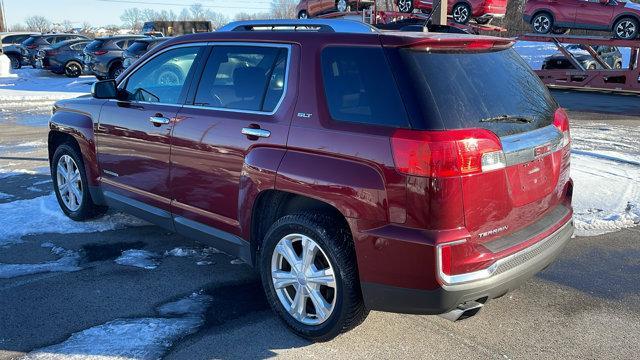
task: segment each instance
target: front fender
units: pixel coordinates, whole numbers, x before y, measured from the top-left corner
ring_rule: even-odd
[[[57,109],[49,121],[49,141],[57,133],[67,134],[73,137],[78,144],[82,155],[88,181],[91,186],[97,186],[100,172],[98,167],[94,129],[94,123],[90,114],[66,109]],[[49,150],[49,158],[52,159],[55,151],[50,145]]]
[[[382,174],[372,166],[355,161],[298,151],[289,150],[285,155],[279,168],[276,178],[276,189],[309,197],[328,203],[337,209],[347,218],[362,219],[377,221],[387,221],[388,207],[388,201]]]

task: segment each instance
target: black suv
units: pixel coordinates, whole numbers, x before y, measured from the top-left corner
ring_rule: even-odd
[[[600,57],[606,63],[613,69],[621,69],[623,64],[622,55],[618,48],[614,46],[600,45],[602,46],[593,46],[593,49]],[[582,45],[569,45],[566,48],[586,70],[591,70],[603,68],[595,59]],[[573,69],[576,67],[560,52],[547,57],[546,56],[541,69]]]
[[[21,52],[23,65],[30,65],[36,68],[36,56],[38,51],[46,47],[50,47],[55,44],[64,41],[75,39],[88,39],[87,37],[76,34],[65,34],[61,33],[57,34],[53,33],[51,34],[34,35],[25,40],[19,47]]]
[[[97,38],[88,44],[84,51],[84,58],[85,72],[94,74],[100,80],[112,78],[113,79],[120,75],[124,69],[123,66],[123,53],[134,41],[146,37],[142,35],[125,35],[121,36],[103,37]]]

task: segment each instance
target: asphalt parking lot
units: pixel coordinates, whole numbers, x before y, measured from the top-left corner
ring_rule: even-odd
[[[20,358],[35,350],[46,348],[48,358],[83,358],[87,356],[113,355],[100,336],[92,338],[98,343],[89,354],[83,346],[53,347],[82,332],[117,320],[129,327],[144,319],[149,322],[163,318],[162,306],[194,294],[202,294],[209,299],[199,315],[204,321],[182,335],[157,340],[166,359],[262,358],[276,356],[287,358],[418,358],[519,359],[540,358],[631,359],[640,357],[640,280],[640,226],[597,236],[573,238],[558,261],[517,290],[491,302],[475,317],[454,324],[436,316],[420,316],[372,312],[363,325],[331,342],[312,344],[295,336],[286,329],[269,309],[256,274],[246,265],[193,241],[129,219],[107,218],[99,232],[88,230],[78,233],[45,232],[21,236],[21,241],[0,249],[0,265],[54,263],[62,254],[72,261],[66,271],[39,273],[0,279],[0,360]],[[599,121],[613,127],[620,125],[640,126],[640,121],[633,109],[638,98],[624,98],[625,116],[614,112],[602,115],[593,103],[591,95],[581,98],[564,94],[565,100],[574,121]],[[25,173],[0,179],[0,206],[23,200],[35,200],[51,194],[51,184],[47,175]],[[46,147],[37,146],[32,149],[12,149],[0,153],[0,161],[11,162],[17,167],[36,169],[46,166]],[[43,140],[47,128],[13,124],[0,126],[0,144]],[[154,255],[148,268],[127,266],[115,261],[127,250],[142,250]],[[21,235],[17,229],[29,216],[14,218],[0,212],[0,227],[7,233]],[[63,219],[51,214],[41,228],[67,226]],[[48,215],[50,203],[25,202],[25,211],[35,208]],[[110,332],[108,339],[118,346],[117,338],[131,333]],[[137,358],[147,358],[149,354],[138,354]]]

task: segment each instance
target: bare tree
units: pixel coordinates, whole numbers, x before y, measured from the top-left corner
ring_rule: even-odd
[[[225,25],[230,21],[228,17],[220,13],[214,11],[208,10],[205,13],[205,20],[207,20],[211,21],[213,29],[217,29]]]
[[[10,27],[10,31],[20,32],[21,31],[28,31],[28,30],[25,25],[21,24],[15,24],[11,26]]]
[[[180,13],[178,16],[178,20],[182,21],[186,21],[191,20],[191,14],[188,9],[184,8]]]
[[[293,0],[272,0],[271,5],[271,17],[275,19],[288,19],[297,17],[296,9],[297,1]]]
[[[41,16],[32,16],[25,19],[26,28],[30,31],[47,32],[51,30],[52,25],[50,21],[46,18]]]
[[[147,8],[143,10],[142,11],[142,17],[143,17],[145,21],[149,21],[158,20],[157,17],[157,13],[156,11],[152,9]]]
[[[64,32],[71,32],[74,28],[73,23],[69,20],[63,20],[60,26]]]
[[[129,8],[124,11],[120,18],[127,27],[135,31],[139,31],[142,27],[143,13],[140,9],[136,8]]]
[[[203,4],[196,3],[190,6],[191,16],[191,20],[198,21],[206,20],[206,13],[202,5]]]
[[[261,20],[268,19],[272,18],[270,13],[252,13],[240,12],[242,13],[238,13],[235,17],[235,20],[239,21],[246,20]]]
[[[89,36],[94,34],[94,30],[92,26],[89,22],[86,21],[82,23],[80,32],[82,35]]]

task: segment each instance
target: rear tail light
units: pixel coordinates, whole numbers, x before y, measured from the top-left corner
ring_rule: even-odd
[[[470,243],[465,240],[460,240],[437,245],[437,270],[440,281],[445,284],[456,284],[484,279],[489,277],[495,272],[497,265],[491,254],[482,251],[477,245]]]
[[[399,172],[410,175],[429,177],[448,177],[466,175],[486,172],[504,168],[506,164],[505,158],[499,138],[493,132],[483,129],[467,129],[444,131],[415,131],[402,129],[395,132],[391,139],[394,160],[396,168]]]
[[[565,110],[561,108],[558,108],[554,115],[553,125],[557,127],[563,134],[563,138],[561,146],[563,148],[570,144],[571,141],[569,119],[567,114]]]
[[[45,56],[54,56],[58,55],[59,52],[57,51],[50,50],[45,52]]]
[[[37,45],[28,45],[27,48],[30,49],[36,49],[37,47]]]
[[[99,56],[106,54],[109,51],[105,50],[96,50],[95,52],[94,50],[94,55]]]

